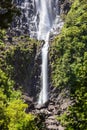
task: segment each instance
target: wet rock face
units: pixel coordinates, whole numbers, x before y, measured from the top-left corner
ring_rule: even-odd
[[[13,24],[12,22],[11,28],[16,32],[17,31],[21,34],[28,34],[29,35],[30,34],[30,30],[33,30],[31,31],[35,30],[34,25],[33,27],[33,22],[30,26],[31,21],[35,19],[33,17],[35,14],[35,5],[34,0],[13,0],[13,3],[16,4],[17,8],[20,9],[21,15],[20,16],[16,16],[14,19]],[[15,35],[17,35],[16,33]]]
[[[16,4],[16,5],[19,9],[21,13],[21,15],[20,16],[16,16],[13,21],[11,26],[10,29],[15,37],[16,34],[16,36],[28,34],[30,37],[37,38],[38,29],[40,18],[39,9],[39,5],[36,5],[39,3],[40,5],[40,1],[36,0],[13,0],[13,3]],[[53,17],[54,20],[57,15],[58,18],[61,14],[65,14],[65,16],[68,12],[71,6],[71,4],[70,0],[53,0],[52,2],[51,0],[52,6],[52,11],[51,13]],[[56,27],[54,27],[51,35],[53,35],[50,37],[54,37],[52,36],[56,34],[55,33],[59,31],[60,29],[59,30],[61,23],[62,25],[62,20],[59,21],[60,25],[58,26],[57,24],[56,29],[55,31],[54,28]],[[38,10],[37,8],[38,6]]]
[[[69,11],[71,7],[71,3],[72,4],[70,0],[60,0],[60,2],[61,14],[67,14]]]
[[[13,0],[13,3],[17,5],[16,6],[20,9],[21,14],[20,16],[16,16],[11,26],[11,31],[12,29],[15,33],[15,35],[18,35],[18,33],[21,34],[27,34],[31,36],[32,37],[37,38],[37,35],[39,23],[40,16],[39,7],[41,5],[39,5],[41,1],[37,0]],[[62,10],[61,6],[62,4],[60,0],[54,0],[50,2],[52,5],[52,10],[51,15],[53,16],[52,20],[53,19],[57,18],[55,17],[58,16],[62,13],[61,9]],[[60,22],[62,22],[61,20]]]

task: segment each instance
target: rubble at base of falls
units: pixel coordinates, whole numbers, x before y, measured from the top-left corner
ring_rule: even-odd
[[[27,111],[30,113],[37,115],[37,117],[40,117],[40,121],[41,119],[44,125],[44,128],[42,130],[46,129],[47,130],[63,130],[65,129],[60,123],[57,119],[57,117],[61,115],[66,111],[67,111],[67,109],[71,104],[72,106],[73,102],[70,98],[69,88],[51,88],[50,93],[50,97],[48,101],[49,102],[47,102],[41,106],[37,105],[37,102],[32,102],[32,101],[30,102],[29,100],[29,107]]]

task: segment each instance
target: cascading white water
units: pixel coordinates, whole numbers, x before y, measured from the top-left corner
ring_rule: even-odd
[[[42,71],[41,75],[42,83],[41,90],[38,102],[38,104],[42,105],[43,104],[47,101],[49,97],[48,96],[48,51],[50,35],[53,36],[59,33],[60,30],[63,24],[63,23],[60,18],[60,0],[17,0],[13,0],[14,2],[17,1],[16,2],[18,6],[22,11],[22,15],[19,20],[18,18],[17,24],[20,28],[20,29],[24,30],[24,27],[29,33],[31,38],[32,37],[37,38],[39,40],[44,40],[45,42],[45,43],[42,48]]]
[[[40,0],[40,5],[39,10],[38,14],[39,12],[39,23],[37,36],[38,40],[49,40],[47,38],[48,36],[47,35],[50,31],[52,24],[52,9],[51,0]]]
[[[49,41],[49,32],[46,37],[45,43],[42,49],[42,87],[39,98],[38,103],[39,105],[40,103],[40,105],[45,103],[46,101],[47,103],[48,97],[48,51],[49,43],[48,45]]]
[[[52,28],[53,30],[53,25],[55,22],[55,20],[58,14],[59,14],[58,10],[59,6],[54,4],[58,4],[59,2],[59,0],[35,0],[36,2],[36,7],[37,13],[39,16],[39,23],[37,31],[37,39],[40,40],[44,40],[45,42],[45,43],[42,48],[42,86],[41,91],[39,97],[38,104],[42,105],[43,104],[48,101],[49,96],[48,93],[48,52],[49,42],[49,38],[51,30]]]
[[[38,17],[40,18],[38,32],[37,34],[38,40],[44,40],[45,42],[44,46],[42,48],[42,87],[39,98],[38,104],[45,104],[43,103],[47,102],[48,98],[48,52],[49,40],[49,36],[50,30],[52,27],[53,20],[52,16],[53,18],[52,13],[53,13],[52,10],[52,1],[50,0],[41,0],[40,3],[39,12],[38,12],[40,16]]]

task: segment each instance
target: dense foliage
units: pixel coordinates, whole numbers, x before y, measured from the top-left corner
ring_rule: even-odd
[[[0,71],[0,130],[30,130],[28,129],[32,130],[36,130],[39,128],[37,128],[34,120],[35,118],[34,116],[30,114],[26,114],[25,111],[28,106],[26,105],[28,104],[23,103],[22,99],[21,98],[21,92],[19,91],[15,91],[13,87],[14,85],[13,81],[11,81],[5,73],[1,70]]]
[[[15,16],[18,11],[14,5],[12,4],[12,0],[1,0],[0,3],[0,130],[36,130],[40,129],[37,126],[36,122],[36,118],[34,115],[26,113],[28,106],[23,100],[22,93],[20,90],[20,86],[19,85],[21,85],[20,82],[24,80],[24,76],[22,75],[26,75],[25,73],[27,70],[30,62],[30,66],[31,64],[31,58],[32,60],[35,54],[35,41],[29,39],[28,37],[26,38],[28,42],[26,42],[26,46],[21,36],[20,38],[22,42],[18,44],[13,45],[9,43],[9,40],[5,30],[2,30],[2,28],[7,28],[10,24],[12,22],[13,16]],[[16,37],[11,40],[17,41],[18,37],[17,39]],[[17,81],[19,81],[19,83],[18,85]],[[20,76],[19,80],[18,77],[18,76]]]
[[[20,36],[19,38],[17,37],[13,38],[13,41],[17,41],[18,39],[18,44],[12,45],[11,43],[10,46],[7,44],[2,44],[0,47],[1,56],[0,61],[0,66],[4,72],[5,72],[9,75],[11,79],[15,81],[16,87],[16,88],[20,86],[23,88],[23,91],[29,91],[29,82],[33,74],[34,68],[33,69],[34,64],[34,60],[36,55],[37,45],[39,46],[39,42],[35,40],[32,39],[32,40],[28,37],[24,37]]]
[[[55,39],[53,47],[52,47],[54,55],[53,54],[51,55],[52,63],[52,68],[53,70],[52,75],[52,79],[54,86],[59,87],[59,86],[64,87],[69,87],[71,91],[71,97],[72,95],[76,103],[71,107],[69,109],[69,114],[67,115],[68,114],[63,115],[64,125],[66,125],[66,130],[87,130],[87,87],[87,1],[85,0],[74,0],[74,2],[71,9],[68,14],[66,18],[65,24],[62,31],[60,35]],[[62,120],[62,117],[59,119]]]
[[[32,40],[28,37],[24,37],[22,36],[18,37],[14,37],[12,42],[17,44],[11,44],[7,39],[7,42],[5,44],[4,41],[7,38],[5,30],[0,30],[0,52],[0,130],[38,130],[40,125],[38,127],[38,124],[36,120],[39,120],[40,122],[39,117],[37,117],[34,115],[26,113],[26,109],[27,110],[29,106],[28,105],[24,103],[22,95],[22,93],[25,90],[27,85],[26,84],[24,88],[24,83],[30,82],[29,81],[29,80],[33,67],[32,69],[32,64],[33,64],[36,52],[37,44],[39,44],[39,42],[35,42],[37,41],[32,39]],[[16,43],[18,40],[18,44]],[[31,67],[31,71],[30,69]],[[22,92],[20,91],[22,90]],[[7,43],[8,42],[8,45]]]
[[[12,0],[0,0],[0,28],[7,28],[10,24],[12,22],[13,16],[14,16],[19,13],[18,9],[16,7],[12,2]]]

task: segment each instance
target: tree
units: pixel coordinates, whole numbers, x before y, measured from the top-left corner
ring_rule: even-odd
[[[25,111],[28,106],[29,105],[25,104],[21,98],[21,93],[20,91],[16,91],[14,90],[13,92],[13,85],[14,85],[12,80],[10,80],[8,76],[0,69],[0,130],[38,130],[38,129],[35,122],[35,116],[34,116],[31,114],[27,114]]]

